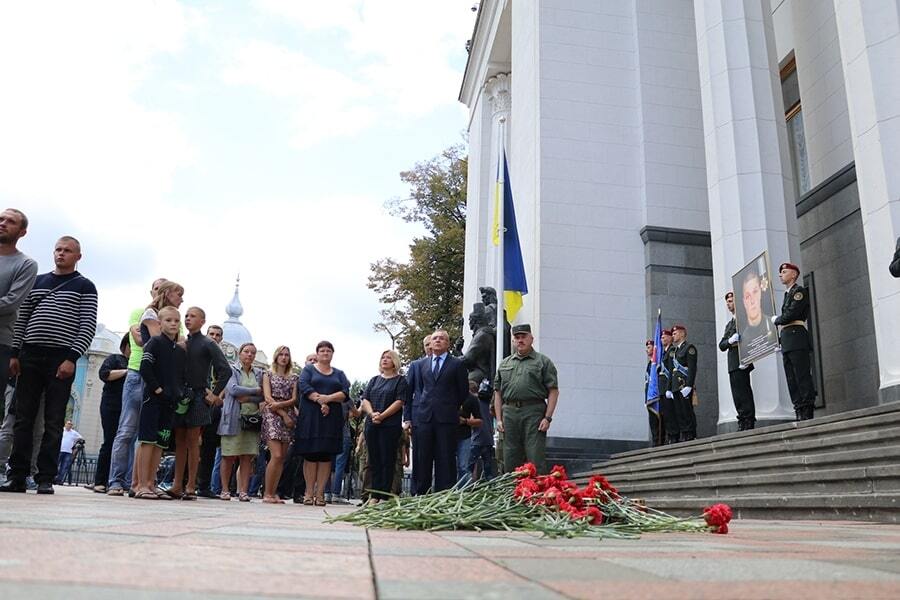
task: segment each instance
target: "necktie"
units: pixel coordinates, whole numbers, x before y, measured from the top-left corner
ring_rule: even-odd
[[[439,355],[434,361],[433,370],[433,374],[436,375],[440,370],[441,357]]]

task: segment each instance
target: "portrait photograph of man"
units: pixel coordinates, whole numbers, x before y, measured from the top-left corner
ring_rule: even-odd
[[[736,328],[739,335],[738,348],[741,364],[749,364],[774,352],[779,344],[777,328],[772,324],[772,318],[775,313],[775,307],[767,252],[763,252],[732,277],[735,294],[735,310]]]

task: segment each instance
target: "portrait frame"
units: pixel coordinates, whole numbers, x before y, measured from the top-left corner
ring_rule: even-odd
[[[775,352],[780,344],[777,327],[772,323],[772,317],[776,315],[774,287],[768,252],[765,250],[732,276],[732,283],[735,296],[735,312],[736,328],[739,335],[738,349],[741,365],[748,365]]]

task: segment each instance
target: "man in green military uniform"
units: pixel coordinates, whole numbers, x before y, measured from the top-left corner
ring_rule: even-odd
[[[697,370],[697,351],[694,345],[686,341],[687,331],[683,325],[677,324],[672,327],[674,344],[672,352],[672,376],[670,380],[670,396],[673,400],[679,432],[679,441],[683,442],[692,440],[696,438],[696,419],[693,407],[695,396],[694,384]]]
[[[814,415],[814,405],[816,394],[811,372],[811,342],[806,323],[809,316],[809,297],[808,290],[797,283],[799,276],[799,267],[791,263],[782,263],[779,268],[779,278],[786,288],[780,316],[773,317],[774,324],[780,327],[780,342],[784,369],[791,399],[795,409],[795,414],[798,421],[812,419]]]
[[[500,363],[495,380],[494,407],[497,419],[495,428],[504,434],[503,443],[504,469],[509,472],[527,462],[534,463],[539,473],[546,473],[545,455],[547,434],[557,405],[559,393],[557,369],[549,358],[533,349],[533,338],[530,325],[524,324],[512,327],[514,352]]]

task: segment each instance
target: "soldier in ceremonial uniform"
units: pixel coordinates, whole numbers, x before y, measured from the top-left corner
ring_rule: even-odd
[[[648,360],[646,371],[644,398],[648,413],[650,432],[651,446],[659,446],[664,444],[664,428],[661,415],[662,407],[662,403],[659,398],[653,399],[647,399],[649,388],[650,378],[655,377],[659,378],[658,369],[653,371],[653,359],[655,352],[655,344],[653,340],[648,339],[645,344]],[[657,390],[663,389],[658,387]],[[653,404],[656,405],[654,409]]]
[[[504,434],[503,443],[504,469],[509,472],[527,462],[534,463],[539,473],[546,473],[545,457],[547,432],[557,405],[559,393],[557,369],[549,358],[533,349],[533,338],[530,325],[523,324],[512,327],[513,352],[499,364],[494,384],[494,404],[497,430]]]
[[[674,325],[672,329],[674,345],[672,351],[672,374],[669,391],[675,410],[679,434],[679,441],[689,441],[696,438],[696,420],[693,408],[693,402],[695,393],[694,386],[697,368],[697,351],[694,345],[686,342],[687,332],[683,325]]]
[[[813,382],[811,371],[811,342],[806,323],[809,316],[809,299],[808,290],[797,283],[800,271],[796,265],[785,262],[779,266],[779,278],[786,288],[781,315],[773,317],[773,321],[780,329],[780,342],[785,374],[797,421],[812,419],[814,415],[814,402],[817,394]]]
[[[674,347],[672,343],[672,332],[669,328],[661,331],[661,339],[663,347],[658,377],[658,388],[661,394],[660,405],[662,422],[665,435],[665,445],[679,443],[680,435],[674,397],[670,389],[673,364],[673,355]]]
[[[727,353],[727,360],[729,377],[733,400],[737,413],[739,431],[750,430],[755,427],[755,408],[750,379],[750,372],[754,368],[753,364],[741,365],[738,350],[738,344],[740,337],[736,330],[734,293],[730,291],[725,296],[726,307],[733,316],[726,325],[725,330],[719,345],[720,350]]]

